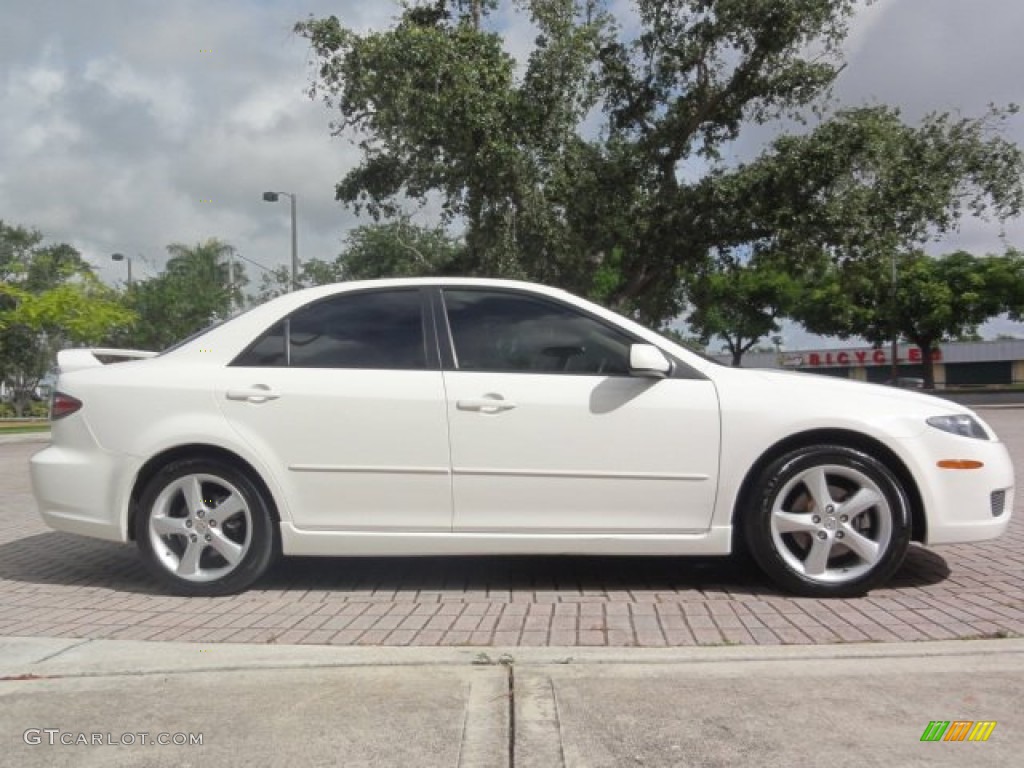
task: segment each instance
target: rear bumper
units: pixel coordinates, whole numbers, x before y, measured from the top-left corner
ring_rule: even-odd
[[[52,445],[33,455],[29,462],[32,488],[43,521],[53,529],[113,541],[127,541],[127,515],[129,490],[131,480],[138,468],[130,458],[95,450],[86,452],[62,446]]]

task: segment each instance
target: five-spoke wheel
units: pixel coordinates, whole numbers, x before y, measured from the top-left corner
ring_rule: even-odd
[[[157,473],[142,494],[136,530],[139,547],[150,569],[163,581],[182,594],[215,595],[239,591],[255,581],[269,566],[273,556],[273,530],[268,506],[260,491],[247,475],[232,466],[213,460],[190,459],[173,463]]]
[[[902,562],[910,542],[910,515],[908,502],[899,481],[882,463],[862,452],[839,446],[812,446],[790,453],[769,464],[754,486],[754,506],[745,517],[744,528],[749,549],[761,568],[781,586],[801,594],[820,596],[847,596],[861,594],[888,579]]]

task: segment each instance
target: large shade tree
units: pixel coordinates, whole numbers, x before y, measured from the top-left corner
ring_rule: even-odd
[[[761,157],[728,171],[713,171],[717,203],[713,228],[720,239],[721,256],[688,280],[694,321],[726,340],[771,333],[777,312],[797,318],[812,331],[826,335],[859,336],[878,342],[887,338],[883,330],[908,327],[893,314],[897,308],[921,304],[906,294],[899,304],[892,302],[890,273],[893,261],[931,269],[918,258],[920,249],[956,229],[966,214],[1007,219],[1020,213],[1024,165],[1019,147],[1004,138],[1002,128],[1015,109],[994,109],[977,119],[937,113],[911,125],[894,109],[880,106],[841,110],[804,134],[779,137]],[[976,315],[968,303],[943,305],[956,316],[944,322],[973,327]]]
[[[752,240],[759,250],[796,258],[824,251],[837,263],[875,259],[888,260],[893,252],[908,253],[955,230],[966,215],[991,216],[1004,220],[1018,215],[1024,202],[1024,157],[1019,146],[1004,137],[1006,124],[1018,108],[993,108],[977,119],[935,112],[912,124],[903,119],[899,110],[882,105],[841,110],[804,134],[779,136],[762,156],[730,173],[721,173],[722,183],[717,185],[720,223],[732,236]]]
[[[813,115],[842,67],[839,52],[854,0],[635,0],[629,20],[614,14],[621,6],[594,0],[522,0],[504,5],[505,14],[526,14],[538,33],[534,47],[517,63],[488,17],[499,2],[439,1],[408,6],[390,29],[366,32],[349,29],[335,17],[307,19],[296,27],[311,43],[318,67],[311,90],[336,110],[335,131],[355,138],[363,161],[337,184],[336,199],[378,217],[394,215],[410,202],[440,202],[444,222],[465,228],[465,251],[457,266],[465,273],[532,278],[578,292],[660,326],[688,305],[702,335],[726,337],[740,355],[755,333],[771,329],[787,310],[822,334],[858,333],[827,319],[828,307],[792,298],[794,278],[810,289],[833,268],[859,264],[879,275],[893,254],[907,256],[954,229],[966,214],[1017,215],[1021,206],[1023,165],[1019,148],[999,133],[1014,108],[993,110],[979,118],[934,114],[913,125],[884,105],[824,112],[811,128],[778,138],[763,154],[744,164],[728,164],[722,157],[748,126],[788,114]],[[722,307],[756,295],[755,307]]]
[[[817,100],[839,71],[838,50],[854,0],[639,0],[634,3],[639,29],[628,28],[598,0],[526,0],[508,5],[507,13],[526,13],[539,34],[520,71],[486,18],[494,3],[440,1],[407,8],[391,29],[359,33],[333,17],[303,21],[296,29],[311,42],[318,66],[312,91],[337,110],[336,131],[357,137],[363,161],[337,184],[337,199],[379,216],[394,213],[408,201],[440,200],[446,219],[464,224],[468,272],[533,278],[575,290],[660,324],[681,308],[680,277],[704,265],[724,236],[716,230],[718,187],[729,175],[687,179],[684,169],[690,161],[713,162],[745,126]]]

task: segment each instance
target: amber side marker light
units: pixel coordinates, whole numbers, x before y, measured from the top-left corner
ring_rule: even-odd
[[[944,469],[950,469],[963,470],[978,469],[984,466],[983,462],[974,460],[964,460],[941,460],[937,462],[937,466]]]

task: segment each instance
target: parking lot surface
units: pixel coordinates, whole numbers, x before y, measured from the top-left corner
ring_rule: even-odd
[[[562,557],[384,558],[285,558],[252,591],[227,598],[183,598],[164,595],[143,569],[134,546],[114,544],[51,531],[39,521],[28,483],[27,458],[42,447],[38,442],[0,444],[0,635],[247,643],[440,646],[647,646],[816,644],[1024,636],[1024,528],[1019,491],[1009,534],[993,542],[930,549],[915,545],[891,584],[862,598],[839,600],[798,599],[778,592],[757,572],[727,559]],[[1024,409],[992,409],[981,413],[1008,444],[1018,469],[1024,466]]]

